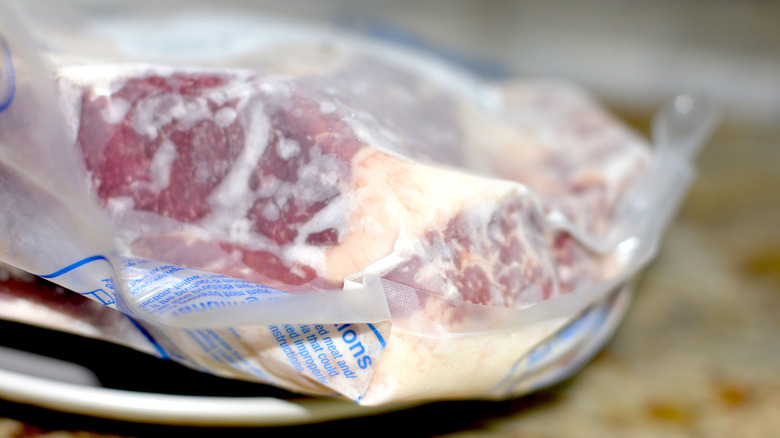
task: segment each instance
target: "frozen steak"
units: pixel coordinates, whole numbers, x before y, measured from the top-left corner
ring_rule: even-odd
[[[178,70],[149,66],[72,68],[61,71],[60,82],[70,100],[68,107],[95,194],[118,228],[123,249],[128,253],[251,280],[287,291],[341,287],[345,278],[368,269],[429,292],[480,304],[523,307],[604,277],[602,261],[565,234],[545,227],[543,215],[560,214],[589,234],[603,233],[618,197],[649,160],[643,144],[573,90],[544,84],[505,95],[510,110],[500,118],[437,87],[434,83],[374,59],[356,58],[337,69],[312,75],[290,76],[238,71]]]
[[[86,65],[59,68],[57,76],[64,111],[86,169],[85,182],[114,227],[121,255],[203,270],[297,294],[343,288],[368,276],[379,279],[387,291],[391,320],[381,324],[307,324],[242,326],[203,330],[165,327],[141,321],[165,355],[201,369],[232,377],[264,381],[293,390],[316,394],[336,393],[366,403],[419,399],[470,397],[493,389],[534,346],[570,321],[553,319],[513,331],[463,332],[488,309],[520,309],[599,283],[620,271],[620,261],[585,245],[579,235],[595,241],[606,237],[621,197],[651,161],[646,144],[573,87],[555,82],[516,83],[477,90],[373,56],[327,49],[318,55],[330,61],[320,64],[273,62],[258,70],[195,69],[136,64]]]

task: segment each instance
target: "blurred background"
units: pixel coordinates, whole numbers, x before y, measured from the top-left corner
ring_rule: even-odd
[[[254,35],[263,31],[251,22],[251,12],[329,28],[344,29],[428,51],[492,80],[515,76],[557,76],[579,82],[615,105],[651,111],[675,94],[685,91],[702,92],[716,99],[730,119],[773,127],[780,115],[780,0],[753,0],[738,2],[724,0],[698,1],[657,0],[650,4],[636,0],[544,1],[480,0],[333,0],[311,1],[235,0],[216,2],[205,0],[122,1],[118,0],[69,0],[65,1],[25,0],[23,8],[45,19],[47,26],[73,30],[84,15],[103,20],[106,27],[131,18],[142,17],[156,24],[149,27],[150,41],[154,32],[166,33],[166,21],[153,21],[170,13],[189,13],[206,9],[228,17],[212,36],[229,51],[241,45],[241,33]],[[192,34],[192,44],[204,42],[204,29]],[[177,43],[186,43],[179,35]]]
[[[620,1],[614,0],[534,2],[499,0],[300,1],[236,0],[218,5],[204,1],[152,2],[151,18],[163,12],[205,7],[240,11],[250,9],[275,16],[364,33],[374,37],[425,50],[493,81],[518,76],[554,76],[583,84],[619,116],[647,136],[654,109],[680,92],[697,92],[711,97],[721,113],[721,123],[696,162],[699,174],[676,221],[668,231],[657,259],[638,280],[635,300],[618,332],[602,353],[580,373],[558,386],[507,402],[458,402],[436,403],[404,411],[317,426],[321,430],[337,431],[347,427],[424,436],[623,437],[757,437],[780,436],[780,235],[780,1]],[[103,435],[163,436],[172,429],[73,417],[8,403],[0,406],[0,431],[69,431]],[[137,2],[79,1],[69,3],[105,16],[107,21],[139,11]],[[26,6],[45,15],[48,2],[30,1]],[[231,429],[234,434],[257,434],[251,429]],[[213,435],[209,430],[187,430],[192,434]],[[408,425],[418,422],[422,425],[412,433]],[[62,25],[68,25],[68,16],[59,14]],[[244,20],[232,29],[240,35]]]
[[[564,77],[581,83],[615,105],[651,111],[671,96],[682,91],[698,91],[716,98],[728,115],[742,122],[776,126],[780,115],[780,2],[768,0],[736,2],[724,0],[700,1],[661,0],[652,2],[614,0],[535,2],[505,0],[345,1],[332,0],[314,3],[296,0],[283,2],[265,1],[239,1],[235,3],[283,16],[340,26],[397,42],[430,50],[489,78],[523,75]]]

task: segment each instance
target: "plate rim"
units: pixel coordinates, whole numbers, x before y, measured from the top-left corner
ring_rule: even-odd
[[[197,396],[140,392],[76,384],[0,369],[0,397],[10,401],[72,414],[139,423],[192,426],[276,426],[299,425],[365,416],[403,409],[419,404],[410,402],[373,406],[360,405],[352,401],[335,398],[318,398],[302,396],[298,399],[287,400],[268,396],[251,397]]]

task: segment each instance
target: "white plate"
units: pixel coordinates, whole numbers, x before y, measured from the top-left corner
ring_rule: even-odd
[[[398,405],[375,407],[360,406],[353,402],[330,399],[303,398],[299,400],[284,400],[271,397],[222,397],[173,395],[136,392],[81,385],[26,375],[12,371],[0,370],[0,397],[11,401],[34,405],[64,412],[118,420],[148,423],[208,426],[277,426],[310,423],[369,415],[404,408],[411,405]]]
[[[198,378],[206,378],[205,374],[186,375],[184,368],[170,372],[163,368],[167,361],[133,362],[137,359],[150,359],[145,355],[114,345],[115,352],[102,350],[104,355],[90,367],[48,356],[53,353],[34,353],[0,345],[0,398],[60,411],[110,419],[145,423],[202,426],[274,426],[297,425],[364,416],[408,408],[422,403],[402,403],[372,407],[362,406],[348,400],[322,397],[288,396],[265,396],[234,396],[223,381],[198,383]],[[550,364],[538,371],[534,385],[526,390],[537,390],[572,374],[593,356],[609,338],[623,315],[630,300],[630,289],[624,287],[617,296],[601,303],[572,323],[589,318],[601,321],[597,324],[578,324],[579,329],[590,328],[579,343],[572,335],[561,341],[556,335],[537,348],[553,351],[554,344],[570,342],[560,354],[550,355]],[[76,357],[88,357],[95,354],[92,344],[102,342],[78,337],[62,340],[56,336],[74,336],[35,328],[26,337],[23,325],[6,331],[17,331],[15,338],[24,340],[20,345],[35,345],[52,348],[58,344],[67,342],[69,351],[75,351]],[[102,385],[98,377],[106,368],[120,377],[122,388],[143,389],[136,386],[155,378],[158,382],[151,391],[167,391],[159,382],[168,379],[185,382],[189,386],[203,389],[203,395],[180,395],[117,389],[115,384]],[[208,386],[218,386],[221,390],[218,396],[207,395]],[[140,380],[132,380],[130,374],[138,370],[144,370]],[[259,385],[257,395],[263,394],[263,387]],[[256,394],[253,390],[236,394]],[[71,342],[80,339],[86,344]],[[127,366],[125,371],[116,367]]]
[[[145,423],[199,426],[273,426],[296,425],[370,415],[410,407],[411,403],[377,407],[361,406],[347,400],[305,397],[290,399],[283,399],[270,396],[262,397],[246,397],[178,395],[133,391],[102,387],[93,373],[87,368],[68,362],[0,346],[0,398],[15,402],[37,406],[63,412],[117,420]]]

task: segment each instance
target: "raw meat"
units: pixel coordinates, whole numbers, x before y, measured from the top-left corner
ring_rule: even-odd
[[[265,71],[186,69],[145,65],[82,66],[59,69],[58,78],[64,109],[86,165],[89,186],[116,228],[119,249],[124,255],[152,259],[240,278],[294,293],[345,287],[345,280],[375,275],[404,299],[391,299],[392,329],[373,373],[358,384],[343,388],[320,379],[323,370],[337,374],[335,354],[313,374],[290,366],[306,360],[306,349],[290,352],[279,327],[237,327],[204,332],[151,326],[149,330],[165,344],[168,354],[195,367],[238,378],[266,380],[289,389],[320,394],[339,392],[364,404],[434,397],[465,397],[486,393],[537,343],[563,326],[567,320],[548,321],[522,330],[451,335],[471,317],[458,304],[519,309],[607,279],[621,268],[612,255],[595,252],[552,223],[564,222],[597,240],[609,231],[610,217],[628,186],[651,160],[645,144],[575,90],[557,83],[516,84],[493,90],[499,99],[479,101],[440,81],[370,56],[338,52],[329,58],[337,60],[312,70],[296,64],[272,65]],[[233,367],[197,348],[205,342],[228,338],[236,340],[242,364]],[[388,335],[389,325],[377,331]]]
[[[130,74],[109,68],[99,86],[64,85],[76,88],[77,144],[81,147],[96,195],[117,224],[128,253],[238,277],[290,291],[341,287],[344,279],[395,253],[396,266],[383,266],[381,273],[404,284],[480,304],[522,307],[604,278],[596,258],[567,235],[546,229],[525,188],[509,181],[524,182],[543,195],[545,211],[556,210],[588,232],[601,232],[617,197],[648,158],[640,143],[597,110],[551,92],[529,97],[521,108],[555,120],[558,125],[544,128],[558,136],[550,147],[533,141],[550,132],[524,132],[505,123],[469,128],[471,108],[431,84],[376,60],[359,58],[335,71],[313,76],[283,77],[242,72],[174,71],[157,67],[138,67]],[[83,82],[79,68],[62,74],[63,84]],[[483,178],[476,173],[496,175],[504,179]]]

